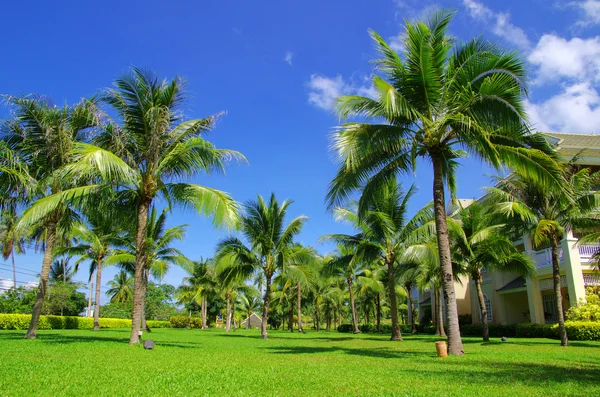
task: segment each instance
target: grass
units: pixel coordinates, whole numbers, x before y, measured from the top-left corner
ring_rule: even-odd
[[[37,341],[22,340],[24,331],[0,331],[0,396],[46,395],[146,395],[300,396],[358,395],[363,396],[387,396],[546,395],[600,395],[600,342],[573,342],[569,348],[561,348],[554,339],[511,339],[504,344],[497,339],[484,345],[478,338],[464,338],[466,355],[462,357],[436,358],[434,336],[405,336],[404,342],[390,342],[386,336],[312,332],[303,335],[273,331],[268,340],[261,340],[256,330],[227,333],[221,330],[155,329],[150,336],[156,343],[156,350],[146,351],[139,346],[128,347],[128,330],[77,330],[39,331]]]

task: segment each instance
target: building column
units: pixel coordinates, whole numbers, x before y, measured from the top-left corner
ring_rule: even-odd
[[[530,315],[530,319],[531,323],[541,324],[545,323],[544,313],[542,299],[537,280],[535,277],[526,277],[526,283],[528,300],[528,304]],[[533,254],[534,252],[531,239],[529,235],[524,235],[523,240],[525,249],[525,253],[533,259]]]
[[[573,235],[571,231],[569,231],[561,242],[561,246],[563,254],[563,262],[562,264],[565,271],[569,297],[569,303],[571,307],[575,307],[582,303],[585,303],[586,298],[584,281],[577,242],[578,241]]]

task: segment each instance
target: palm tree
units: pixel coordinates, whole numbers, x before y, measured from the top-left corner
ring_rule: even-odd
[[[3,123],[0,135],[1,146],[0,167],[0,195],[4,206],[17,204],[29,207],[23,214],[16,227],[17,233],[36,228],[39,239],[43,242],[43,257],[37,296],[33,309],[30,325],[25,338],[34,339],[45,296],[48,290],[48,279],[53,259],[53,251],[57,242],[70,230],[71,222],[78,217],[68,205],[52,196],[56,194],[72,194],[75,185],[79,180],[63,175],[61,168],[73,161],[72,149],[83,137],[85,132],[98,123],[92,108],[92,102],[88,101],[72,106],[59,107],[51,103],[49,99],[39,96],[31,95],[22,97],[5,97],[5,101],[13,108],[13,119]]]
[[[156,197],[163,197],[170,203],[191,207],[200,213],[212,216],[214,225],[236,226],[238,218],[238,205],[227,193],[201,185],[179,182],[184,178],[202,173],[224,172],[225,163],[233,158],[246,160],[240,153],[230,150],[218,149],[201,137],[202,133],[210,131],[220,114],[205,118],[185,121],[179,108],[185,98],[183,80],[178,77],[170,81],[159,81],[154,74],[134,68],[131,73],[124,75],[115,82],[115,87],[105,90],[100,99],[111,108],[109,113],[116,113],[121,124],[109,118],[108,114],[97,109],[96,104],[88,101],[87,105],[101,114],[101,132],[94,137],[94,145],[82,143],[68,146],[76,160],[61,173],[68,180],[98,180],[104,183],[57,194],[30,215],[31,222],[54,210],[58,203],[68,202],[82,206],[88,205],[98,191],[110,187],[115,189],[115,202],[122,203],[135,210],[136,218],[130,220],[136,227],[136,258],[134,268],[135,289],[130,344],[138,343],[140,327],[143,318],[145,290],[144,273],[147,267],[146,248],[146,228],[150,209]]]
[[[240,298],[243,310],[247,316],[247,323],[246,328],[250,330],[250,318],[253,312],[254,312],[260,308],[260,303],[259,292],[254,289],[250,289],[242,294]]]
[[[182,266],[184,270],[189,274],[184,278],[182,284],[178,290],[178,297],[179,303],[196,304],[201,306],[202,325],[202,329],[208,329],[207,320],[207,297],[215,293],[218,284],[216,280],[215,270],[211,259],[194,261],[189,265]]]
[[[376,62],[380,75],[373,77],[373,84],[378,92],[378,99],[356,96],[342,96],[338,102],[340,116],[344,118],[353,115],[364,116],[370,122],[354,122],[341,125],[333,135],[333,148],[338,154],[340,167],[329,188],[328,203],[331,208],[346,200],[355,190],[365,187],[358,213],[364,212],[373,193],[381,186],[401,173],[414,170],[418,156],[430,160],[433,167],[433,193],[444,293],[449,324],[449,353],[455,355],[463,354],[453,280],[449,239],[445,211],[445,185],[454,193],[457,160],[465,154],[460,148],[465,148],[476,156],[495,167],[509,166],[541,183],[560,182],[553,176],[557,169],[546,140],[539,134],[530,134],[525,122],[526,118],[523,96],[526,92],[526,75],[524,63],[515,53],[504,52],[481,38],[474,39],[464,44],[453,46],[455,42],[446,32],[454,13],[440,12],[432,16],[428,22],[406,22],[403,51],[398,55],[377,33],[370,31],[381,57]]]
[[[367,265],[359,259],[356,253],[356,245],[349,243],[339,243],[335,252],[326,259],[324,264],[322,270],[324,276],[335,277],[345,280],[349,291],[352,319],[353,323],[354,333],[361,333],[358,324],[358,315],[356,309],[354,290],[354,284],[358,276]]]
[[[489,201],[495,205],[495,212],[502,215],[531,237],[535,248],[550,247],[552,255],[552,271],[561,346],[568,346],[568,338],[564,322],[561,287],[559,245],[566,232],[581,224],[588,227],[600,204],[600,197],[592,190],[600,177],[600,173],[591,174],[588,168],[579,168],[573,161],[559,174],[566,186],[567,194],[556,186],[542,189],[533,184],[531,180],[525,177],[514,175],[500,179],[494,188],[488,188]]]
[[[246,214],[242,216],[240,223],[240,229],[249,245],[245,245],[238,237],[230,237],[223,240],[217,246],[216,260],[222,257],[232,255],[234,264],[228,268],[228,274],[224,275],[225,279],[247,279],[255,272],[263,273],[265,280],[265,289],[263,301],[263,314],[261,326],[261,337],[267,339],[267,332],[266,328],[271,294],[271,284],[274,273],[283,268],[289,248],[293,241],[294,237],[298,235],[307,219],[305,216],[299,216],[291,220],[288,225],[284,226],[287,210],[293,201],[286,200],[280,204],[273,193],[267,203],[260,195],[256,201],[249,201],[245,206]]]
[[[106,291],[106,295],[110,297],[110,303],[121,302],[123,303],[133,301],[134,284],[132,276],[128,272],[124,270],[120,270],[114,277],[112,281],[111,279],[106,285],[110,288]]]
[[[394,178],[379,187],[367,202],[362,215],[348,209],[339,207],[334,210],[337,217],[350,223],[360,232],[356,235],[332,235],[328,237],[338,241],[348,241],[356,245],[358,254],[363,260],[380,262],[387,270],[387,288],[392,320],[392,340],[402,340],[399,327],[397,298],[395,292],[396,280],[396,270],[398,259],[406,247],[415,239],[414,235],[418,229],[432,219],[431,206],[427,206],[422,209],[411,219],[407,219],[408,204],[414,192],[414,185],[406,193]]]
[[[151,209],[146,225],[146,238],[144,239],[145,253],[145,266],[143,270],[142,277],[143,289],[146,290],[150,275],[159,280],[165,276],[171,265],[186,267],[191,265],[191,261],[178,249],[172,247],[173,243],[184,238],[187,225],[179,225],[166,229],[166,223],[168,208],[164,208],[159,216],[154,205]],[[118,264],[124,267],[130,272],[135,274],[135,270],[137,254],[137,235],[132,233],[124,238],[124,248],[120,249],[114,251],[113,255],[105,260],[105,264]],[[145,313],[145,294],[141,302],[143,315],[141,321],[141,329],[148,331],[149,329],[146,324]]]
[[[74,275],[77,271],[77,267],[71,266],[70,263],[71,257],[67,257],[58,259],[53,262],[49,272],[49,279],[55,282],[71,283]]]
[[[517,250],[505,229],[505,225],[496,223],[490,215],[485,213],[486,209],[482,204],[475,202],[458,212],[457,217],[461,226],[461,238],[457,239],[453,247],[453,261],[459,264],[475,283],[479,303],[483,329],[483,338],[484,342],[489,342],[489,333],[486,304],[482,288],[482,270],[489,272],[515,272],[527,277],[535,274],[535,267],[531,258]]]
[[[96,276],[96,285],[94,311],[94,330],[99,330],[99,315],[102,280],[102,271],[106,264],[111,262],[111,256],[115,253],[114,248],[126,244],[116,231],[112,220],[107,217],[96,216],[89,216],[89,225],[82,223],[73,227],[72,232],[72,237],[76,242],[72,245],[68,247],[58,247],[56,251],[59,255],[80,256],[75,265],[76,269],[81,262],[90,261],[89,279],[90,282],[95,271]]]
[[[368,315],[374,304],[377,332],[381,334],[381,294],[386,294],[385,285],[381,280],[384,278],[383,269],[379,264],[373,264],[368,268],[364,269],[362,273],[357,276],[358,295],[363,297],[363,306],[365,310],[365,324],[370,324],[369,315]]]
[[[1,212],[0,217],[0,250],[3,260],[7,260],[10,256],[11,260],[13,273],[13,285],[16,290],[17,286],[17,281],[15,260],[14,257],[15,253],[20,254],[25,253],[25,248],[26,238],[24,237],[22,232],[17,229],[18,217],[14,209],[9,209]]]

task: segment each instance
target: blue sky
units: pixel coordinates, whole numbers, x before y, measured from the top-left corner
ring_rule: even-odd
[[[219,147],[240,150],[249,159],[249,165],[231,163],[225,176],[198,177],[192,181],[225,190],[242,202],[274,191],[279,199],[293,199],[290,216],[304,214],[311,218],[298,240],[312,246],[322,234],[350,230],[334,222],[323,204],[327,185],[336,170],[328,149],[330,132],[338,121],[331,109],[335,96],[350,93],[370,94],[371,60],[375,55],[367,30],[373,28],[394,45],[398,45],[405,19],[419,18],[440,7],[458,10],[450,32],[462,41],[481,34],[509,50],[519,51],[529,64],[531,87],[528,108],[533,124],[541,130],[580,133],[593,133],[600,125],[600,36],[600,0],[574,1],[484,1],[468,0],[442,1],[392,0],[366,1],[282,1],[266,0],[207,2],[113,1],[3,2],[0,6],[0,24],[3,28],[3,61],[0,65],[0,93],[14,95],[36,93],[49,95],[58,103],[72,103],[109,85],[132,65],[154,70],[161,77],[183,76],[188,82],[189,100],[183,108],[188,118],[203,117],[223,110],[227,112],[208,138]],[[191,258],[212,256],[214,245],[226,232],[213,229],[209,220],[175,209],[169,221],[170,225],[189,223],[187,238],[179,247]],[[478,197],[492,171],[475,160],[465,160],[458,174],[458,196],[464,198]],[[431,199],[431,173],[428,164],[422,163],[414,176],[407,176],[403,182],[419,186],[411,209],[419,208]],[[42,257],[31,253],[17,258],[19,268],[39,272]],[[178,286],[184,272],[174,268],[164,281]],[[11,278],[10,272],[0,268],[0,278]],[[109,269],[104,274],[105,283],[115,272]],[[0,117],[8,117],[7,108],[0,108]],[[87,279],[84,270],[76,278]],[[20,274],[21,280],[34,279]],[[316,246],[323,252],[327,246]]]

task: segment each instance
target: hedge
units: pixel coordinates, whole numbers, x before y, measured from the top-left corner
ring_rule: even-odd
[[[170,327],[175,328],[202,328],[202,321],[200,318],[184,316],[172,316],[169,320]]]
[[[490,337],[504,337],[542,338],[559,339],[558,324],[535,324],[525,323],[523,324],[511,324],[507,325],[491,324],[488,325]],[[568,321],[565,324],[569,340],[590,341],[600,341],[600,323],[596,322]],[[482,337],[482,324],[466,324],[461,327],[461,336]],[[376,333],[376,326],[369,324],[358,326],[362,333]],[[430,325],[417,326],[420,333],[435,334],[435,327]],[[338,332],[352,332],[353,328],[352,324],[343,324],[338,327]],[[382,324],[382,333],[387,334],[391,334],[391,324]],[[400,327],[403,334],[411,333],[410,326],[403,324]]]
[[[93,329],[94,318],[84,317],[54,316],[46,316],[42,315],[39,320],[37,329],[41,330],[56,329]],[[31,314],[0,314],[0,329],[7,330],[17,330],[28,329],[31,319]],[[131,320],[127,319],[99,318],[99,324],[100,328],[131,328]],[[169,321],[154,321],[150,320],[146,322],[150,328],[165,328],[170,326]]]

